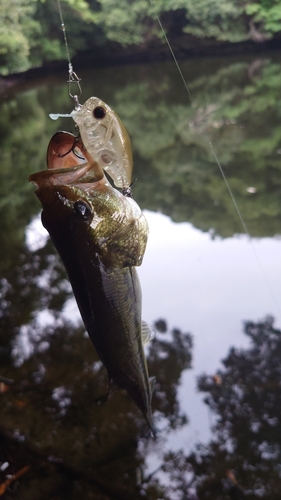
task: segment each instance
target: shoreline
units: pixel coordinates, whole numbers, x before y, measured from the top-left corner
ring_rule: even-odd
[[[80,70],[90,65],[101,67],[132,64],[141,64],[165,61],[171,59],[172,55],[167,44],[161,43],[155,41],[146,46],[142,45],[123,48],[118,43],[108,43],[103,46],[97,46],[95,54],[92,50],[82,52],[76,55],[72,58],[72,63],[74,67]],[[180,61],[189,59],[205,57],[223,57],[236,56],[248,54],[261,54],[265,52],[275,52],[281,49],[281,36],[258,43],[250,40],[236,43],[224,42],[208,39],[196,39],[188,35],[178,37],[174,37],[169,40],[176,58]],[[3,76],[0,75],[0,96],[12,92],[22,86],[28,85],[31,81],[52,75],[55,71],[59,72],[64,71],[69,62],[65,59],[45,63],[41,66],[29,69],[26,71]]]

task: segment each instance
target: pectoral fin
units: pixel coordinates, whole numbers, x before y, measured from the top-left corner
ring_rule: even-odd
[[[155,336],[155,331],[151,325],[144,321],[142,321],[142,325],[141,332],[143,345],[145,345],[152,340]]]

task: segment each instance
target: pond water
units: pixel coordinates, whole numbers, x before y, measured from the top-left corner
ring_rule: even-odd
[[[48,113],[69,113],[72,108],[65,81],[68,75],[59,74],[1,97],[0,248],[0,497],[26,499],[64,498],[131,499],[207,499],[280,498],[281,484],[281,423],[279,411],[281,399],[281,265],[281,100],[281,54],[273,53],[250,57],[202,59],[182,62],[182,69],[191,92],[191,101],[173,63],[93,69],[82,72],[83,100],[95,94],[109,104],[124,121],[132,141],[134,156],[134,197],[144,211],[150,227],[149,241],[143,263],[139,270],[143,295],[143,318],[156,327],[156,337],[146,348],[150,375],[157,377],[152,407],[159,434],[152,440],[141,413],[123,391],[115,392],[105,405],[98,406],[92,402],[107,388],[107,375],[84,329],[63,267],[40,221],[40,205],[27,179],[30,174],[45,169],[46,148],[51,137],[57,130],[75,131],[72,119],[49,120]],[[214,151],[222,167],[248,232],[244,228],[214,156]]]

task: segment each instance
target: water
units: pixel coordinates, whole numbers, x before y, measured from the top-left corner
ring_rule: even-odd
[[[30,174],[45,168],[45,153],[50,138],[56,130],[75,130],[71,119],[51,122],[47,114],[72,111],[63,74],[2,97],[0,120],[1,137],[0,200],[1,221],[0,344],[0,425],[0,487],[6,476],[23,470],[22,476],[12,482],[6,492],[7,498],[190,499],[279,498],[280,488],[280,343],[281,242],[280,161],[281,148],[280,57],[279,53],[256,58],[192,60],[181,64],[193,98],[191,103],[173,64],[165,63],[146,66],[126,66],[86,71],[82,75],[83,99],[96,94],[117,111],[130,133],[134,150],[134,196],[145,212],[150,228],[148,247],[139,273],[143,292],[143,318],[150,323],[160,320],[156,337],[148,349],[149,371],[158,380],[152,405],[159,433],[156,442],[151,439],[142,416],[123,391],[118,391],[100,408],[91,402],[106,391],[107,376],[82,325],[65,272],[40,222],[40,206],[27,179]],[[246,236],[205,137],[211,140],[253,240]]]

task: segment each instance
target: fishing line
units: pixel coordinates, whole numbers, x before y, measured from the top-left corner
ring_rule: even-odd
[[[222,176],[233,203],[236,211],[241,222],[243,228],[247,236],[251,238],[248,230],[239,208],[225,174],[222,166],[219,161],[214,149],[212,143],[205,134],[201,132],[202,137],[204,138],[208,145],[216,161],[218,167]],[[154,13],[163,35],[168,46],[179,73],[189,97],[191,104],[193,104],[193,99],[185,78],[180,67],[174,52],[168,39],[164,28],[158,15],[156,11]],[[155,7],[153,1],[153,0],[149,0],[150,3],[155,11]]]
[[[167,44],[174,61],[179,73],[185,88],[187,92],[191,102],[192,102],[192,97],[186,81],[172,48],[169,41],[163,26],[159,17],[155,11],[156,18],[161,29],[162,33]],[[151,5],[154,9],[154,5],[152,1],[152,0],[149,0],[151,4]]]
[[[268,289],[268,291],[279,313],[280,312],[280,308],[274,293],[268,280],[260,260],[256,251],[256,249],[251,237],[244,220],[240,211],[225,174],[221,164],[215,152],[211,141],[209,141],[209,146],[215,159],[220,171],[231,198],[245,232],[248,237],[252,250],[259,268]],[[205,136],[205,140],[207,140]]]
[[[74,100],[75,105],[75,109],[78,109],[80,106],[79,101],[79,97],[80,97],[82,93],[82,89],[80,83],[81,80],[74,71],[73,68],[71,61],[68,42],[67,38],[65,25],[62,13],[61,5],[60,0],[57,0],[58,9],[59,13],[64,40],[68,64],[69,80],[67,81],[68,85],[68,90],[69,96],[73,98]],[[77,85],[78,90],[78,94],[72,94],[71,88],[72,84]]]
[[[280,308],[272,289],[256,251],[255,247],[250,234],[243,217],[236,200],[228,181],[223,168],[216,154],[212,143],[206,135],[202,132],[200,133],[208,145],[213,156],[215,160],[227,189],[244,231],[248,238],[257,263],[274,304],[278,311],[280,313]],[[178,70],[181,79],[184,85],[184,87],[189,97],[190,103],[193,104],[193,99],[185,78],[176,57],[172,47],[169,41],[166,33],[159,16],[156,11],[155,6],[153,0],[149,0],[150,4],[153,9],[155,17],[159,25],[161,31],[168,46],[169,50]]]
[[[65,45],[66,52],[69,66],[69,72],[74,70],[71,62],[68,43],[66,32],[66,30],[63,18],[61,7],[60,0],[57,0],[58,7],[61,24],[63,34]]]

